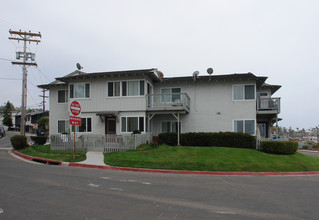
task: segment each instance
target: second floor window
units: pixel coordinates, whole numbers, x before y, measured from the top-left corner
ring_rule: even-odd
[[[233,85],[233,100],[254,100],[255,98],[255,85]]]
[[[133,80],[131,81],[108,82],[107,85],[107,96],[110,97],[129,96],[141,96],[145,95],[145,84],[144,80]]]
[[[70,84],[70,98],[89,98],[90,96],[90,84],[88,83],[78,83],[76,84]]]
[[[162,94],[168,94],[166,95],[162,95],[162,102],[181,102],[181,97],[180,92],[181,94],[181,88],[162,88],[161,91]]]
[[[66,103],[67,101],[67,90],[58,90],[58,103]]]

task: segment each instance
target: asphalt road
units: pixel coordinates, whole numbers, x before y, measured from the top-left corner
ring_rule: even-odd
[[[240,219],[318,219],[319,213],[318,205],[319,197],[319,176],[218,176],[159,174],[116,171],[31,164],[12,157],[4,150],[0,150],[0,220],[23,219],[113,219]],[[0,139],[0,148],[6,148],[6,139]]]

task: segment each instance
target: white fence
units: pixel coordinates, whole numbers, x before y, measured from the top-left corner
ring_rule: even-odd
[[[150,143],[152,139],[152,133],[143,133],[145,134],[115,135],[109,135],[87,134],[76,134],[75,139],[75,144],[76,150],[83,151],[108,152],[113,152],[130,150],[135,149],[139,145],[145,143]],[[51,150],[72,150],[74,143],[74,134],[57,134],[50,136],[50,142]]]

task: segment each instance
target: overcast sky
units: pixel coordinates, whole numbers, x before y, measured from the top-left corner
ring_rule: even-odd
[[[280,126],[306,129],[319,125],[319,76],[319,1],[313,0],[195,0],[152,0],[105,0],[101,1],[65,0],[24,0],[26,1],[12,0],[1,2],[0,16],[0,106],[9,101],[16,106],[21,106],[22,69],[7,60],[15,60],[15,51],[23,51],[23,43],[9,40],[9,29],[36,32],[41,32],[42,37],[40,45],[32,43],[27,47],[36,54],[38,68],[32,67],[28,68],[28,107],[39,107],[41,91],[36,85],[48,83],[77,69],[75,63],[80,63],[86,72],[97,72],[136,69],[157,68],[163,72],[166,77],[181,76],[191,76],[194,71],[199,71],[201,75],[206,75],[207,67],[213,67],[215,75],[251,72],[258,76],[267,76],[270,84],[282,85],[281,89],[275,93],[273,97],[281,97],[281,119]]]

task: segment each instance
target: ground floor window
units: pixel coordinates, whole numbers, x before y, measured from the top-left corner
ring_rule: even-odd
[[[67,120],[58,120],[58,133],[67,133],[68,131],[69,125],[69,121]]]
[[[92,119],[90,118],[81,118],[81,126],[76,126],[76,132],[92,132]],[[72,132],[74,132],[74,131],[73,127],[75,126],[72,126]]]
[[[178,132],[178,128],[177,124],[178,125],[176,121],[175,122],[173,121],[162,121],[161,125],[162,129],[162,133],[176,133]],[[181,129],[181,122],[179,124]]]
[[[235,120],[234,123],[234,132],[247,133],[253,135],[255,134],[255,120]]]
[[[144,132],[144,117],[121,117],[121,132],[132,132],[138,130],[142,132]]]

